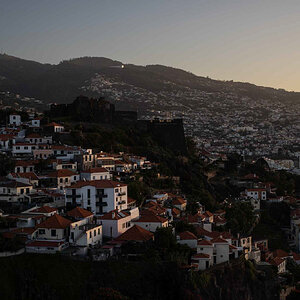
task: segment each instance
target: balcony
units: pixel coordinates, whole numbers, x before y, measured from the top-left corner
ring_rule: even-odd
[[[106,194],[96,194],[96,198],[99,199],[106,198],[109,196]]]
[[[80,195],[74,195],[70,194],[72,195],[68,194],[70,195],[66,195],[66,198],[79,198],[82,196]]]
[[[100,207],[98,206],[103,207],[109,205],[106,203],[108,202],[96,202],[96,206],[97,206]]]
[[[122,196],[126,195],[126,192],[120,192],[119,191],[118,196]]]
[[[118,201],[118,205],[121,205],[126,203],[126,200],[121,200],[123,201]]]

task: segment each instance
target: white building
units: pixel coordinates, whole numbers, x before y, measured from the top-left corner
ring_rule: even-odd
[[[109,180],[96,180],[92,181],[80,181],[66,189],[66,205],[76,205],[88,210],[94,213],[94,214],[103,215],[103,214],[116,209],[121,210],[127,209],[127,185],[122,183]]]
[[[115,238],[117,237],[134,225],[130,222],[132,218],[130,213],[124,211],[120,211],[114,210],[107,213],[100,217],[99,216],[99,221],[103,222],[102,223],[103,229],[103,235],[110,238]]]
[[[195,249],[197,248],[197,244],[198,240],[196,236],[191,232],[187,231],[183,231],[185,232],[178,233],[176,239],[177,237],[177,243],[184,245],[186,245],[193,249]]]
[[[154,232],[155,232],[157,228],[164,228],[168,227],[168,219],[160,216],[155,215],[154,213],[145,211],[141,216],[140,218],[134,221],[135,224],[149,231]]]
[[[18,126],[21,125],[22,121],[21,123],[21,116],[16,114],[13,114],[9,116],[9,124],[12,125]]]
[[[249,197],[260,200],[267,200],[267,193],[266,189],[258,188],[254,188],[250,189],[246,189],[245,192],[247,197]]]
[[[112,177],[110,173],[107,169],[100,167],[94,167],[96,168],[92,168],[82,171],[81,174],[81,179],[84,180],[84,179],[89,181],[94,180],[110,180]]]

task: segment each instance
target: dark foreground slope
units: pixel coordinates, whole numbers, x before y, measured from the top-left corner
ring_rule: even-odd
[[[248,263],[239,262],[230,266],[216,268],[207,273],[188,272],[178,268],[175,263],[167,262],[142,261],[136,262],[121,261],[91,262],[77,261],[57,255],[24,255],[10,258],[1,258],[0,278],[1,282],[0,299],[29,299],[33,300],[38,299],[56,300],[63,299],[154,299],[209,299],[236,300],[241,299],[245,300],[276,299],[277,290],[275,282],[270,275],[266,276],[259,275]],[[120,294],[119,298],[112,298],[112,289]],[[106,291],[107,296],[103,296],[103,290]]]

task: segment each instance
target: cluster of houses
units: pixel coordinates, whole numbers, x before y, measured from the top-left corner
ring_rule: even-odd
[[[100,152],[95,153],[90,149],[60,144],[56,142],[57,135],[65,134],[65,127],[54,122],[41,125],[41,118],[34,118],[24,123],[19,115],[10,115],[9,125],[0,129],[0,141],[1,151],[14,160],[14,170],[5,177],[0,178],[0,202],[4,210],[1,217],[7,220],[9,228],[1,234],[8,239],[16,237],[21,238],[28,253],[54,253],[59,252],[75,255],[86,255],[91,252],[94,260],[102,260],[120,253],[122,244],[129,242],[151,242],[157,229],[170,227],[178,243],[186,245],[194,250],[190,260],[190,267],[199,270],[204,270],[214,265],[227,262],[241,256],[261,263],[277,265],[278,272],[285,272],[286,259],[291,256],[281,251],[269,252],[267,240],[253,241],[251,235],[243,236],[234,236],[228,231],[224,230],[226,224],[225,211],[221,210],[212,213],[199,203],[198,210],[194,215],[186,211],[187,201],[183,195],[162,191],[156,192],[138,208],[136,201],[128,196],[128,186],[121,180],[125,175],[130,177],[141,170],[151,169],[153,164],[143,157],[121,153],[117,154]],[[246,201],[250,201],[254,210],[260,210],[260,201],[266,201],[271,191],[271,185],[247,187],[240,197]],[[178,221],[191,225],[194,231],[175,232],[175,225]],[[245,180],[256,181],[256,175],[249,175]],[[300,262],[294,252],[291,258]],[[299,221],[297,234],[299,245]]]

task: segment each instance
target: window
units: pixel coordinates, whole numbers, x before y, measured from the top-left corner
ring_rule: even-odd
[[[96,236],[97,232],[98,231],[94,230],[94,236]]]
[[[91,190],[89,188],[87,191],[87,197],[90,198],[91,196]]]
[[[95,176],[93,176],[93,180],[95,180]]]
[[[54,237],[56,236],[56,231],[57,230],[53,229],[51,231],[51,236]]]
[[[59,182],[62,183],[63,183],[63,178],[60,178]]]
[[[28,148],[28,146],[24,146],[24,149],[27,150]]]
[[[90,231],[89,237],[92,238],[92,232]]]
[[[41,234],[45,234],[45,229],[39,229],[38,233]]]
[[[26,193],[29,193],[30,191],[30,189],[28,188],[26,188]]]
[[[89,198],[87,202],[88,202],[88,205],[91,205],[91,202]]]
[[[98,228],[98,235],[100,235],[100,228]]]
[[[20,150],[20,147],[18,146],[17,145],[16,150]]]
[[[24,189],[20,189],[20,193],[23,194],[24,193]]]
[[[123,223],[122,226],[123,230],[125,227],[125,223]]]

